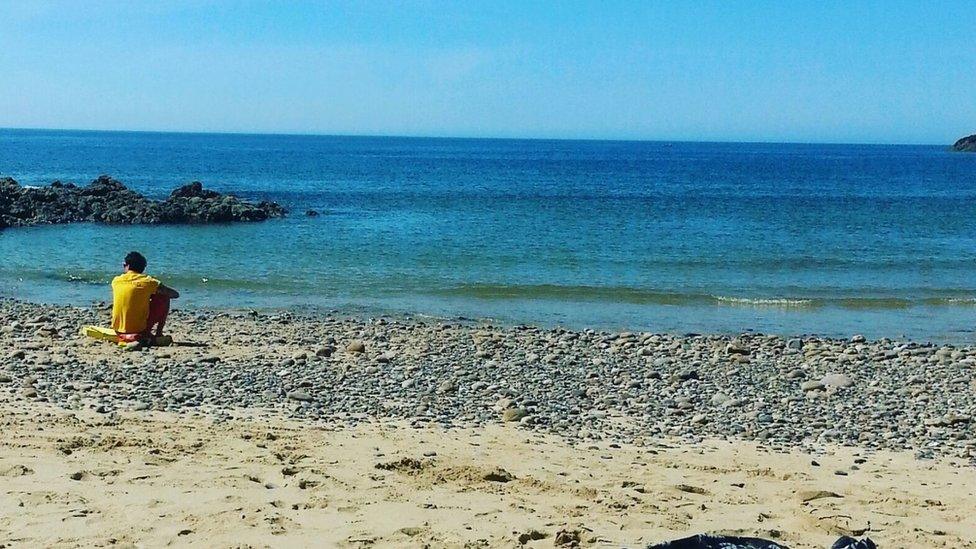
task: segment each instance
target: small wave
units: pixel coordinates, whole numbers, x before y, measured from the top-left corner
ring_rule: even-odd
[[[108,284],[111,280],[111,276],[99,273],[64,273],[60,275],[47,277],[44,278],[51,278],[57,280],[66,280],[67,282],[94,285],[101,285]]]
[[[938,306],[939,305],[962,305],[960,306],[972,305],[976,306],[976,297],[945,297],[943,298],[930,298],[924,300],[925,304]]]
[[[815,306],[819,303],[813,299],[795,298],[745,298],[722,296],[712,296],[714,299],[723,304],[765,307],[776,307],[803,308]]]
[[[461,297],[491,300],[516,299],[532,299],[610,302],[641,304],[682,305],[708,304],[709,295],[701,294],[659,291],[628,287],[541,284],[535,285],[518,285],[471,283],[451,287],[432,290],[431,294],[452,297]]]
[[[914,303],[913,299],[903,298],[881,297],[858,297],[854,298],[843,298],[836,300],[837,305],[844,308],[851,309],[902,309],[911,307]]]

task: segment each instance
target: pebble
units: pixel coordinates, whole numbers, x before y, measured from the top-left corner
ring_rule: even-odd
[[[803,391],[815,391],[824,389],[826,387],[822,381],[810,381],[805,381],[800,384],[800,389]]]
[[[287,392],[287,398],[298,401],[307,402],[313,400],[312,396],[308,393],[304,391],[298,390]]]
[[[825,375],[821,378],[820,382],[824,387],[847,388],[853,386],[853,381],[848,375],[837,373],[833,373]]]
[[[347,345],[346,350],[349,353],[364,353],[366,349],[364,342],[358,340],[354,340]]]
[[[523,408],[507,408],[502,411],[502,420],[506,422],[514,422],[519,421],[528,416],[527,411]]]
[[[722,392],[718,392],[713,394],[710,400],[713,405],[720,406],[725,405],[732,400],[729,396]]]
[[[325,346],[315,349],[315,356],[320,357],[330,357],[334,353],[335,349],[330,346]]]

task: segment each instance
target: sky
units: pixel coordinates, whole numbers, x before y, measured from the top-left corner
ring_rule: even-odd
[[[882,143],[947,143],[976,131],[976,59],[973,54],[976,11],[964,3],[931,1],[591,1],[284,1],[87,1],[0,0],[0,127],[429,136]]]

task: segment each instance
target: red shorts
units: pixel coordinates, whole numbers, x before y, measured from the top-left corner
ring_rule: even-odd
[[[153,294],[150,298],[146,329],[142,332],[138,333],[117,333],[119,341],[126,342],[134,342],[149,336],[152,328],[156,325],[165,321],[169,312],[170,302],[170,298],[157,294]]]

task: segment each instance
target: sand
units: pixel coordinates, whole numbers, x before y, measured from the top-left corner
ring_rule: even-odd
[[[694,445],[569,445],[561,439],[501,425],[475,429],[416,429],[396,424],[371,424],[333,430],[269,416],[216,422],[205,414],[130,413],[105,415],[7,399],[0,406],[0,547],[70,546],[329,547],[389,546],[472,547],[549,547],[578,538],[583,547],[637,547],[698,532],[758,535],[795,547],[827,547],[841,534],[868,535],[883,547],[976,547],[976,469],[959,464],[917,460],[908,453],[866,453],[850,448],[834,448],[823,455],[770,452],[750,442],[710,442]]]

